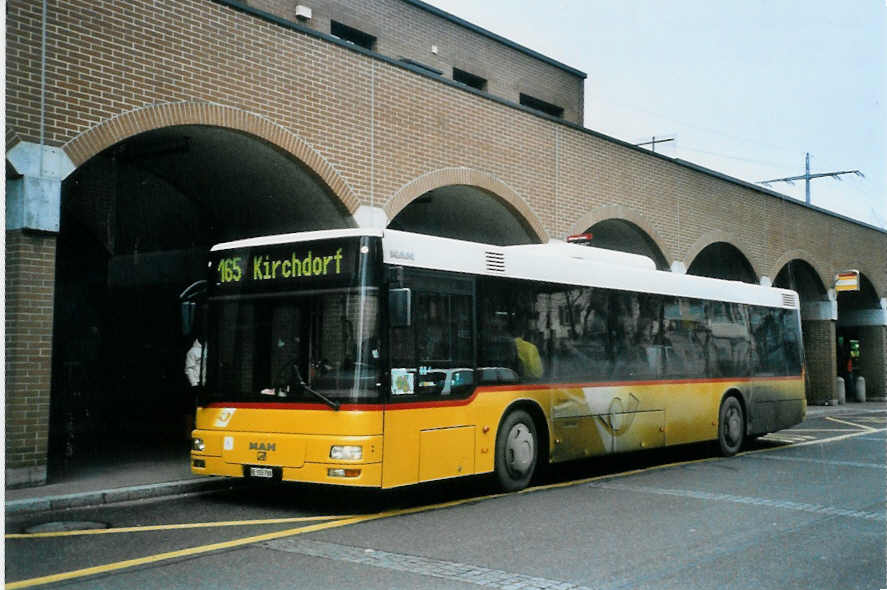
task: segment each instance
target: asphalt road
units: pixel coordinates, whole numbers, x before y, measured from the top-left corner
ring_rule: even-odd
[[[458,480],[388,492],[370,492],[295,485],[253,486],[228,492],[10,518],[6,521],[5,568],[7,587],[124,588],[325,588],[370,590],[380,588],[591,588],[602,589],[671,588],[887,589],[885,569],[885,448],[886,412],[862,412],[811,419],[795,428],[754,441],[742,455],[724,460],[704,445],[573,463],[545,475],[533,488],[515,494],[495,495],[486,479]],[[46,536],[35,536],[33,527],[50,523]],[[82,534],[84,526],[107,526]]]

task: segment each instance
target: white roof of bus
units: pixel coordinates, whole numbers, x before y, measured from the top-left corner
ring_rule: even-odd
[[[387,229],[363,229],[359,228],[305,232],[253,238],[215,245],[213,251],[229,249],[346,237],[369,236],[382,237],[384,262],[402,266],[533,280],[545,282],[597,287],[762,305],[772,307],[797,308],[800,300],[794,291],[761,286],[737,281],[730,281],[656,270],[654,262],[645,256],[555,241],[543,244],[499,246]]]

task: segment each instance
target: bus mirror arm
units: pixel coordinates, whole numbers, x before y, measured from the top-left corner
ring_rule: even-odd
[[[198,306],[198,302],[204,301],[206,295],[207,285],[207,281],[201,280],[193,283],[188,287],[178,296],[181,303],[181,322],[182,332],[184,336],[190,336],[194,328],[196,311]]]

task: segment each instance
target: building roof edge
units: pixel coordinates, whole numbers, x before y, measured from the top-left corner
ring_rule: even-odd
[[[347,49],[407,70],[430,79],[506,106],[601,139],[698,172],[787,202],[802,207],[873,230],[887,236],[887,228],[882,228],[826,209],[811,205],[770,189],[728,175],[682,159],[668,157],[576,123],[566,121],[494,95],[461,84],[417,67],[343,41],[330,35],[248,6],[237,0],[210,0],[213,2],[260,18],[298,32],[333,43]],[[410,4],[425,4],[419,0],[401,0]]]
[[[426,11],[467,29],[496,41],[536,59],[547,63],[583,79],[588,78],[586,73],[526,47],[454,15],[420,0],[400,0],[403,2]]]

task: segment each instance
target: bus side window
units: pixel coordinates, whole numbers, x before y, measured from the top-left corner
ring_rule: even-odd
[[[499,372],[496,368],[507,368],[515,371],[517,364],[517,351],[515,345],[508,332],[510,313],[510,307],[505,290],[501,288],[500,282],[493,279],[479,280],[478,331],[478,367],[482,383],[498,383]]]
[[[750,322],[752,331],[754,335],[755,349],[757,356],[757,373],[767,375],[791,375],[800,373],[800,354],[801,346],[799,328],[796,317],[791,311],[773,308],[753,308],[750,313]]]
[[[702,302],[685,298],[669,297],[664,299],[663,324],[663,340],[666,352],[665,374],[672,378],[697,378],[705,376],[707,371],[707,357],[706,350],[710,336]]]
[[[785,364],[783,373],[787,375],[797,375],[801,373],[802,367],[802,348],[800,328],[797,316],[792,310],[783,309],[779,312],[782,317],[784,340]]]
[[[392,326],[390,333],[392,377],[392,393],[395,397],[415,395],[428,397],[464,395],[473,391],[475,381],[473,365],[474,346],[473,337],[473,289],[472,280],[439,272],[411,270],[405,273],[404,285],[411,290],[412,305],[410,326]]]
[[[710,351],[712,356],[712,369],[714,377],[745,376],[749,375],[750,335],[747,323],[744,305],[722,302],[712,302],[709,306],[709,324],[711,331]]]
[[[478,333],[479,344],[478,357],[478,366],[484,379],[483,384],[513,382],[515,375],[523,382],[543,380],[546,373],[546,348],[543,338],[542,326],[545,322],[544,295],[539,293],[535,285],[524,282],[492,279],[479,280]]]
[[[551,375],[555,381],[575,381],[604,379],[610,375],[610,346],[608,326],[608,299],[606,290],[585,287],[558,289],[546,294],[542,301],[542,306],[546,319],[543,329],[545,350],[550,352]]]

